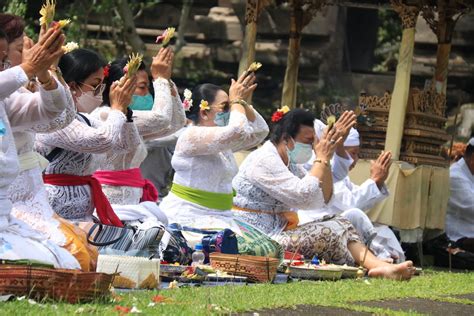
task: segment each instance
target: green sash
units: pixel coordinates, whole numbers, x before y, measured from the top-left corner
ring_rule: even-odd
[[[233,200],[234,194],[230,193],[229,194],[221,193],[210,192],[188,187],[173,183],[171,188],[171,192],[177,196],[185,200],[199,205],[205,207],[212,209],[223,210],[221,211],[231,210],[233,205]]]

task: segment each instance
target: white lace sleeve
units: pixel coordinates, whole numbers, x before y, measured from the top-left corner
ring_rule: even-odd
[[[226,127],[218,127],[192,126],[186,129],[180,137],[179,137],[176,148],[176,153],[192,156],[217,154],[224,151],[237,149],[245,146],[251,138],[252,130],[245,115],[237,111],[231,111],[229,123]]]
[[[28,82],[28,78],[23,70],[20,66],[16,66],[9,69],[0,72],[0,100],[3,100],[10,96],[10,95]]]
[[[38,147],[46,146],[57,147],[77,152],[90,153],[105,153],[111,149],[118,150],[127,150],[126,145],[127,137],[124,141],[120,139],[124,125],[134,125],[127,122],[125,115],[119,111],[112,110],[109,115],[107,121],[102,122],[91,117],[87,116],[90,121],[92,126],[88,125],[76,118],[73,122],[63,129],[50,134],[37,134],[36,139],[39,143]]]
[[[134,121],[140,134],[145,141],[170,135],[177,131],[185,125],[186,120],[183,106],[175,85],[173,83],[171,88],[170,83],[164,79],[158,79],[153,82],[155,94],[154,99],[154,104],[152,110],[148,111],[134,111]],[[174,89],[175,96],[172,96],[171,89]]]
[[[16,92],[4,100],[6,105],[5,109],[8,115],[13,131],[21,131],[32,127],[39,124],[46,123],[55,118],[62,112],[65,110],[67,101],[66,102],[65,90],[63,86],[58,82],[58,86],[55,90],[46,91],[40,85],[39,92],[33,93],[20,93]]]
[[[65,87],[64,95],[63,95],[58,99],[53,102],[64,102],[66,106],[65,110],[58,116],[53,120],[45,124],[39,124],[32,127],[32,130],[37,133],[49,133],[63,128],[70,124],[74,119],[76,115],[76,108],[70,91],[68,87]]]
[[[325,205],[322,191],[319,185],[319,180],[315,177],[308,174],[301,178],[293,174],[284,164],[278,156],[271,155],[262,156],[254,160],[252,164],[248,164],[246,173],[250,182],[254,185],[258,187],[277,200],[294,209],[316,209],[321,208]]]
[[[254,147],[260,144],[265,138],[269,132],[269,128],[266,122],[260,114],[254,109],[255,114],[257,119],[253,122],[248,122],[252,130],[252,131],[248,138],[241,144],[233,148],[233,151],[246,150]]]

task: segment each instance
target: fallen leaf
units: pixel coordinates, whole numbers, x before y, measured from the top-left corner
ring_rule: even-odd
[[[129,307],[117,305],[118,306],[115,306],[114,310],[118,312],[119,312],[120,315],[124,315],[130,313],[132,309]]]
[[[157,295],[152,298],[152,302],[157,303],[164,303],[174,301],[170,298],[166,297],[162,295]]]

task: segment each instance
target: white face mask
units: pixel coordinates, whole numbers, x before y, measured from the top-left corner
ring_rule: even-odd
[[[87,91],[89,92],[82,92],[81,96],[77,98],[76,104],[79,111],[80,112],[90,113],[100,106],[103,102],[102,94],[96,95],[95,97],[93,92],[91,91]]]
[[[303,164],[307,162],[311,159],[313,151],[312,145],[303,143],[297,142],[292,139],[292,140],[294,144],[294,148],[295,149],[291,150],[287,147],[287,151],[289,159],[289,163],[290,162],[294,164]]]

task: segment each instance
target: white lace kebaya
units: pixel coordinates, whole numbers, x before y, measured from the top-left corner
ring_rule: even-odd
[[[268,133],[269,129],[263,118],[255,111],[256,118],[255,122],[250,122],[244,114],[234,110],[230,114],[229,124],[224,127],[218,127],[190,126],[181,134],[178,140],[172,162],[175,173],[173,182],[179,185],[208,192],[228,194],[232,194],[232,180],[239,170],[232,153],[237,151],[251,148],[261,143]],[[160,207],[166,214],[170,223],[176,223],[187,226],[199,228],[211,228],[216,229],[229,228],[239,233],[238,225],[233,221],[231,210],[222,210],[205,207],[185,200],[171,192],[163,200]]]
[[[176,87],[173,83],[170,87],[170,82],[162,77],[153,81],[155,94],[153,108],[149,111],[133,110],[133,120],[141,137],[138,145],[135,149],[128,152],[118,152],[111,149],[101,157],[99,172],[99,177],[104,171],[107,176],[113,176],[109,171],[128,171],[131,169],[138,169],[147,156],[147,151],[144,141],[148,141],[165,137],[174,133],[185,125],[186,119],[183,106]],[[124,185],[112,185],[102,184],[103,190],[113,207],[115,212],[120,219],[124,221],[144,221],[148,219],[153,220],[158,220],[167,224],[166,216],[160,210],[156,204],[156,201],[140,203],[143,193],[143,188]],[[92,113],[93,116],[101,120],[106,120],[110,112],[110,107],[104,105]]]
[[[57,147],[63,149],[52,160],[45,170],[45,174],[60,174],[80,176],[90,176],[99,168],[100,155],[112,149],[118,152],[128,152],[139,144],[139,136],[135,124],[126,121],[126,116],[118,110],[111,110],[105,123],[87,114],[82,114],[90,121],[90,126],[83,117],[78,114],[71,124],[61,130],[48,134],[38,134],[36,138],[35,149],[45,157]],[[92,198],[90,185],[63,186],[46,184],[50,203],[57,214],[69,220],[78,221],[91,221],[93,212],[95,207]]]
[[[65,250],[48,240],[46,236],[33,229],[25,223],[11,216],[12,204],[9,198],[8,189],[18,175],[20,168],[12,131],[19,132],[30,129],[39,124],[46,124],[65,110],[65,102],[52,102],[55,94],[64,94],[63,88],[60,84],[56,90],[46,91],[40,87],[40,92],[36,94],[15,92],[27,83],[28,79],[21,67],[17,66],[0,73],[0,200],[0,258],[10,260],[24,259],[35,260],[51,264],[59,268],[79,268],[77,261],[71,260],[71,255]]]

